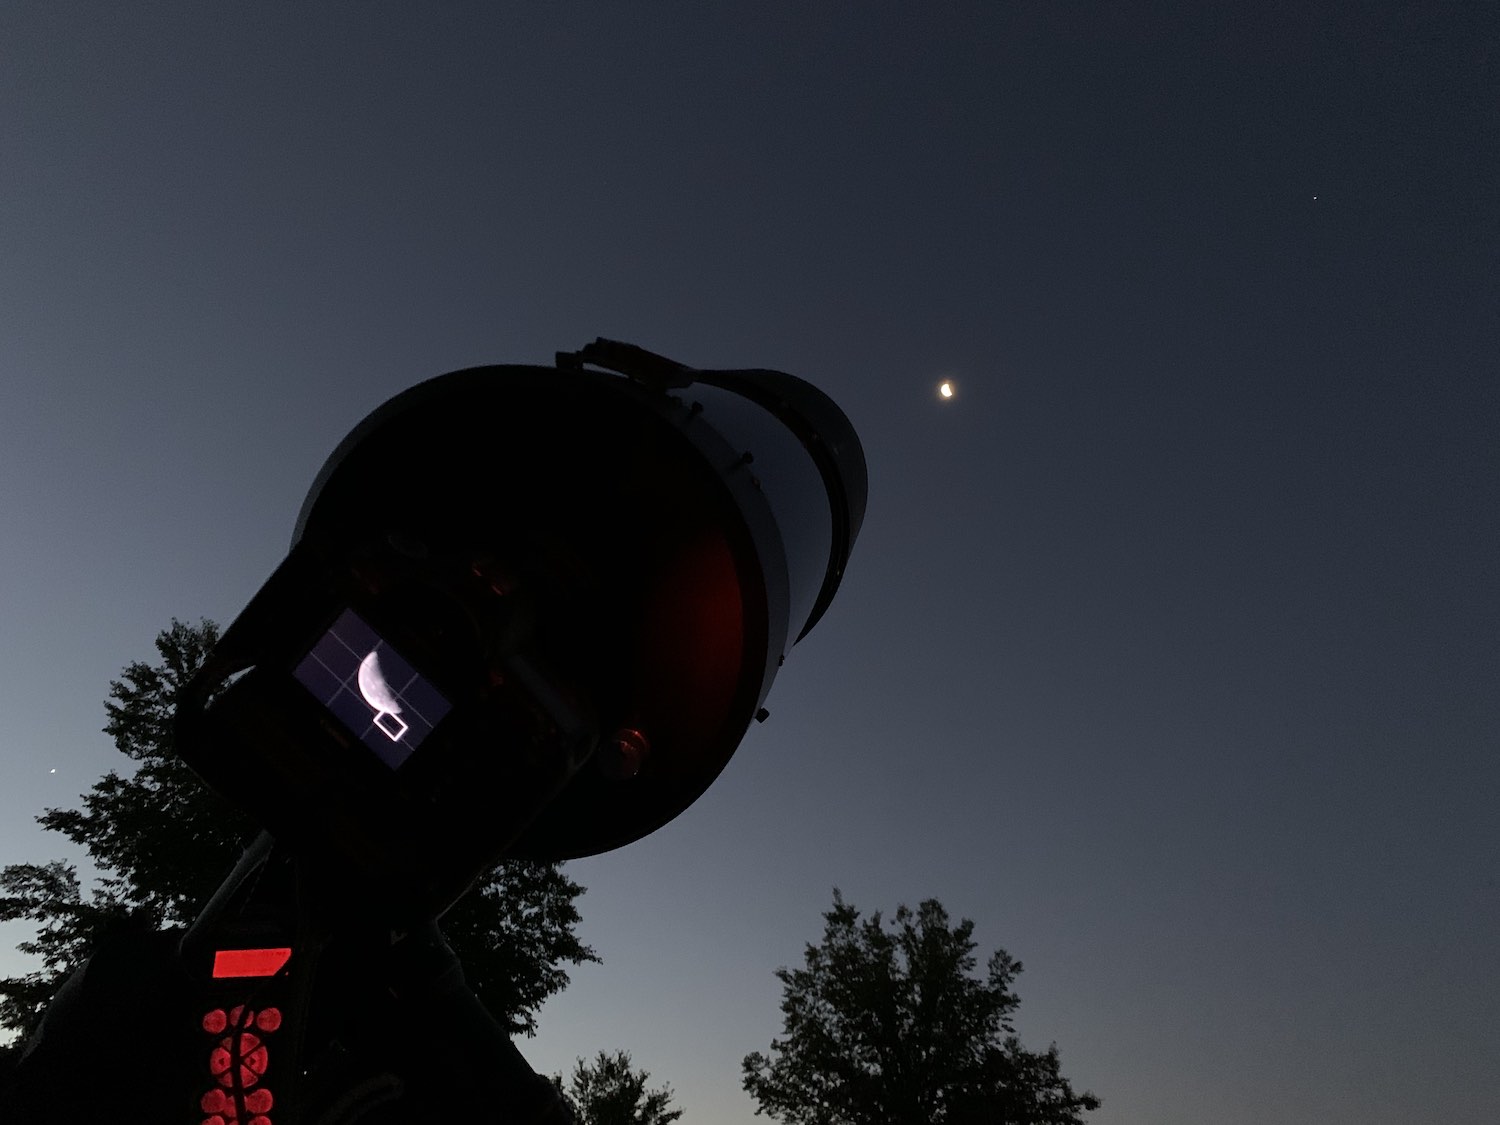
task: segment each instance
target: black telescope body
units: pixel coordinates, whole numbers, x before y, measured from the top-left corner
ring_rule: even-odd
[[[827,396],[799,378],[775,371],[695,371],[627,345],[600,341],[549,366],[486,366],[441,375],[395,396],[359,424],[326,462],[301,509],[290,554],[227,631],[179,705],[178,747],[190,767],[295,852],[329,858],[359,892],[414,916],[440,912],[501,855],[559,860],[613,849],[650,833],[686,809],[719,774],[762,706],[785,652],[821,617],[838,586],[863,515],[867,479],[863,454],[850,422]]]

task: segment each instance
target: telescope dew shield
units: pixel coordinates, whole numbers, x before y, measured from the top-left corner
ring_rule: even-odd
[[[770,372],[695,372],[631,349],[686,376],[671,387],[622,361],[619,374],[582,367],[485,366],[441,375],[392,398],[358,425],[324,464],[298,518],[291,553],[228,630],[179,703],[179,752],[204,780],[294,848],[339,859],[362,888],[420,909],[441,910],[501,854],[554,860],[606,851],[648,834],[689,806],[722,770],[764,700],[785,651],[821,615],[839,581],[864,508],[864,460],[850,423],[821,392],[792,376]]]

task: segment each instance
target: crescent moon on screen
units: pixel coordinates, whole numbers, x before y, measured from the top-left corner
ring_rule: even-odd
[[[357,678],[360,691],[367,702],[379,713],[399,715],[402,709],[386,681],[379,665],[378,652],[372,651],[364,657],[359,667]]]

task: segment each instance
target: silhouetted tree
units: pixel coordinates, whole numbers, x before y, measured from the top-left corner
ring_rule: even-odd
[[[743,1059],[744,1089],[758,1102],[757,1111],[792,1125],[1080,1125],[1082,1111],[1097,1109],[1100,1100],[1089,1093],[1077,1094],[1060,1074],[1056,1046],[1038,1054],[1022,1047],[1009,1018],[1020,1002],[1010,987],[1023,966],[1002,949],[991,955],[985,979],[975,979],[971,921],[950,928],[948,914],[936,900],[924,900],[915,912],[899,906],[890,932],[877,912],[864,922],[836,889],[821,945],[806,948],[806,968],[776,971],[783,985],[784,1037],[771,1042],[774,1059],[756,1051]]]
[[[593,1062],[587,1063],[580,1058],[565,1089],[559,1076],[553,1079],[577,1117],[580,1125],[668,1125],[683,1115],[682,1109],[668,1109],[673,1094],[668,1086],[648,1091],[645,1085],[650,1076],[646,1071],[632,1069],[630,1054],[619,1050],[612,1055],[600,1051]]]
[[[188,923],[226,875],[257,830],[247,818],[205,787],[174,753],[172,727],[177,695],[202,664],[219,636],[217,626],[205,620],[194,626],[175,621],[155,639],[159,663],[132,662],[110,686],[104,731],[136,766],[128,777],[111,771],[84,795],[82,809],[47,809],[37,822],[84,847],[102,876],[85,897],[75,867],[70,863],[16,864],[0,869],[0,921],[24,919],[37,923],[37,935],[17,948],[43,959],[40,970],[0,981],[0,1027],[30,1034],[61,984],[108,931],[127,924],[164,928]],[[497,1018],[515,1032],[534,1033],[536,1008],[569,982],[564,965],[599,960],[574,934],[579,919],[574,900],[584,891],[554,863],[506,862],[489,871],[443,918],[444,933],[464,963],[466,979]]]

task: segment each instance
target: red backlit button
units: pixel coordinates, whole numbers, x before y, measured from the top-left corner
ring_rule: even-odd
[[[232,1103],[221,1089],[212,1089],[203,1095],[200,1101],[200,1109],[207,1114],[220,1114],[232,1111]]]
[[[258,1076],[264,1074],[267,1065],[268,1055],[265,1046],[256,1046],[242,1055],[244,1066]],[[253,1084],[254,1079],[244,1082],[247,1086]]]
[[[245,1109],[249,1112],[255,1114],[265,1114],[273,1107],[273,1098],[270,1090],[265,1088],[259,1088],[248,1093],[244,1101]]]

